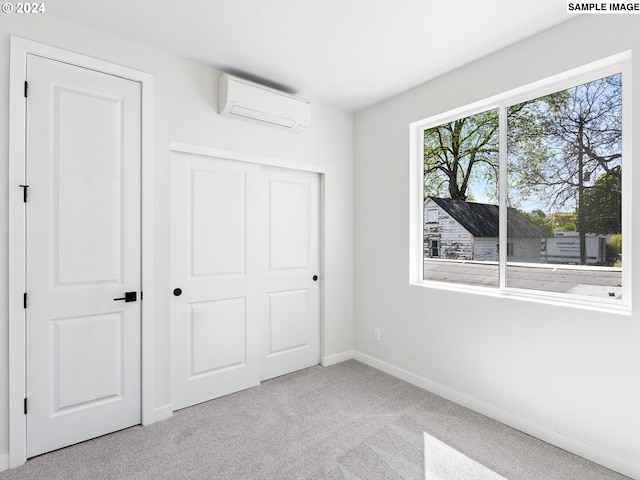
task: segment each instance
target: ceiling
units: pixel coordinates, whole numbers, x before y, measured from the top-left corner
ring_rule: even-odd
[[[312,100],[328,103],[352,112],[360,110],[568,19],[565,0],[223,0],[113,0],[98,2],[83,0],[55,0],[47,3],[47,13],[197,61],[227,72],[265,83]]]

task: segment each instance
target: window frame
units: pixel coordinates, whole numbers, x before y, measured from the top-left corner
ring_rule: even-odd
[[[570,70],[552,76],[497,95],[416,121],[409,125],[410,159],[410,199],[409,212],[410,216],[409,283],[414,286],[467,292],[509,298],[624,313],[631,313],[631,295],[632,235],[631,216],[632,194],[631,182],[632,176],[631,137],[632,133],[631,118],[631,51],[625,52]],[[423,246],[424,213],[423,209],[424,175],[424,131],[447,122],[497,108],[499,113],[499,245],[507,245],[507,145],[507,107],[611,75],[622,72],[622,153],[624,173],[622,179],[622,232],[623,236],[622,255],[624,262],[622,273],[622,300],[515,288],[506,286],[507,260],[508,248],[499,248],[499,287],[489,287],[450,283],[423,279]],[[536,264],[539,269],[546,267]]]

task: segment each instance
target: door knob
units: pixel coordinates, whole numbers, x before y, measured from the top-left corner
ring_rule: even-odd
[[[114,302],[115,301],[134,302],[137,301],[137,292],[133,291],[135,292],[126,292],[124,297],[118,298],[114,298]]]
[[[182,294],[182,290],[179,288],[177,288],[173,290],[174,297],[175,296],[180,296]]]
[[[318,280],[318,276],[316,275],[315,275],[312,277],[313,281],[317,281]]]

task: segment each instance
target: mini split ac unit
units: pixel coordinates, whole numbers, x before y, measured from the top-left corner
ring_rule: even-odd
[[[224,73],[219,80],[219,114],[272,125],[298,132],[307,127],[310,121],[310,113],[311,107],[309,101],[256,83],[232,76]]]

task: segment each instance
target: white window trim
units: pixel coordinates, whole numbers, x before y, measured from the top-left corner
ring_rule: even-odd
[[[627,314],[631,314],[631,293],[632,238],[631,217],[632,193],[631,183],[632,175],[631,146],[631,51],[627,51],[548,78],[412,123],[409,127],[410,163],[409,213],[410,217],[409,274],[409,283],[416,286],[481,294],[499,297],[561,305]],[[622,196],[623,256],[625,264],[622,273],[622,300],[615,300],[549,292],[518,289],[506,286],[507,248],[500,248],[500,286],[496,288],[423,280],[423,224],[424,220],[423,205],[423,138],[425,130],[453,120],[498,108],[500,127],[500,156],[499,160],[500,192],[507,192],[507,164],[506,141],[506,107],[589,82],[622,71],[622,100],[623,104],[622,149],[624,174],[622,180]],[[500,244],[507,245],[507,218],[506,195],[500,195]]]

